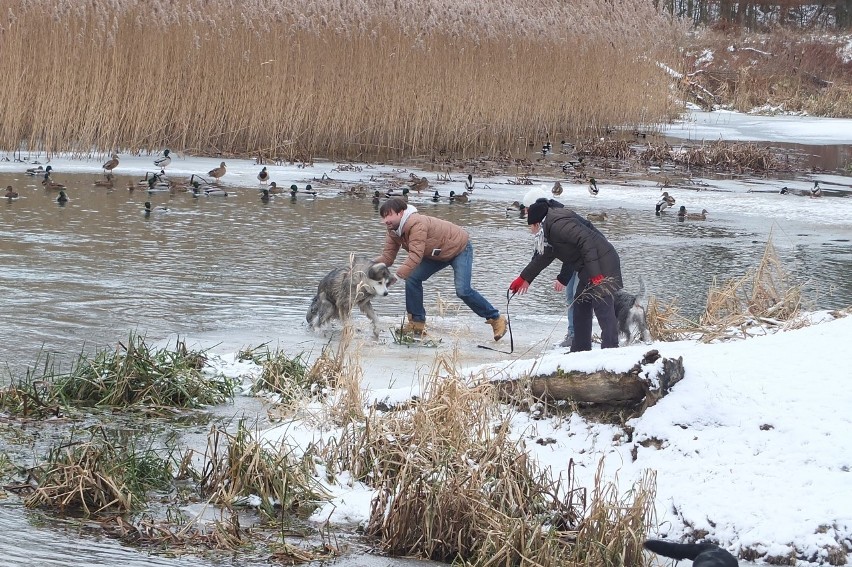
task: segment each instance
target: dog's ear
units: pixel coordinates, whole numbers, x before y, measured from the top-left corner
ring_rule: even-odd
[[[386,265],[383,263],[377,262],[379,263],[375,263],[368,269],[367,276],[372,279],[377,280],[383,279],[384,275],[389,272]]]

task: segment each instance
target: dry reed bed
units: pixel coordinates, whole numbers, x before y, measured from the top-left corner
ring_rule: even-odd
[[[0,73],[15,80],[0,82],[0,147],[72,152],[149,151],[165,147],[194,153],[261,154],[269,158],[316,154],[353,156],[365,151],[393,155],[424,153],[436,150],[477,154],[515,148],[519,138],[542,140],[614,124],[640,125],[657,123],[671,114],[670,79],[655,66],[656,60],[675,66],[683,29],[643,0],[604,4],[592,0],[544,5],[515,0],[390,2],[328,2],[259,0],[243,3],[226,0],[99,0],[57,3],[52,0],[0,0],[0,12],[5,16],[0,33]]]
[[[680,340],[692,337],[705,342],[730,338],[734,329],[737,336],[748,337],[755,326],[783,328],[796,328],[808,324],[799,317],[802,300],[801,287],[793,283],[780,261],[770,237],[759,264],[744,275],[720,284],[714,283],[709,290],[705,310],[698,322],[691,321],[680,315],[676,302],[662,306],[654,297],[649,303],[647,314],[649,329],[655,340]]]
[[[654,144],[649,144],[639,152],[640,162],[657,164],[672,163],[686,167],[703,167],[730,170],[770,171],[782,168],[782,163],[774,154],[771,148],[749,143],[733,143],[721,141],[715,141],[697,146],[682,146],[676,149],[666,143]]]
[[[849,77],[852,66],[842,55],[848,38],[834,33],[821,33],[809,28],[802,30],[774,27],[769,34],[745,33],[735,28],[722,26],[716,29],[705,29],[693,36],[685,53],[687,65],[691,68],[687,80],[704,93],[712,93],[714,102],[726,104],[737,110],[747,112],[766,105],[788,111],[802,111],[819,116],[845,117],[852,116],[852,82]],[[712,59],[705,56],[708,51],[713,53]]]
[[[421,399],[386,415],[372,410],[363,422],[350,421],[341,437],[323,452],[330,471],[338,467],[378,490],[365,531],[383,551],[392,555],[415,556],[479,566],[496,565],[587,565],[589,557],[624,557],[624,564],[638,564],[641,557],[641,541],[652,515],[653,481],[637,486],[624,503],[614,487],[599,478],[590,501],[585,488],[574,487],[572,463],[556,478],[550,469],[542,470],[528,455],[522,441],[512,439],[506,407],[498,404],[491,386],[468,386],[459,378],[455,360],[439,355],[426,381]]]

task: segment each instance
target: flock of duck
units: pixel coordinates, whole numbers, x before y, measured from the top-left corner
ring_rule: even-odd
[[[192,174],[188,180],[178,181],[170,179],[166,174],[166,169],[172,162],[170,149],[164,149],[152,162],[159,171],[145,173],[144,178],[128,185],[127,190],[132,191],[141,186],[151,194],[162,192],[190,192],[194,196],[227,196],[229,192],[218,186],[220,179],[226,175],[227,169],[225,162],[207,172],[206,176]],[[308,183],[302,191],[294,183],[287,189],[270,180],[270,173],[265,166],[256,176],[261,186],[260,199],[267,203],[271,196],[289,193],[293,200],[300,193],[310,198],[316,197],[317,193]],[[397,196],[407,199],[412,192],[420,194],[431,189],[427,178],[410,173],[408,186],[401,190],[391,189],[385,192],[373,190],[372,202],[377,205],[384,199]],[[43,177],[41,183],[46,189],[59,191],[56,202],[63,204],[69,200],[65,186],[52,178],[52,166],[39,166],[25,170],[27,175]],[[468,174],[464,184],[464,191],[460,194],[450,190],[448,198],[443,196],[435,189],[430,199],[435,203],[446,199],[451,203],[468,203],[475,186],[472,174]],[[102,165],[104,178],[95,181],[93,185],[114,189],[113,171],[119,166],[119,156],[113,153],[110,159]],[[823,196],[818,182],[814,182],[813,188],[808,191],[793,190],[785,186],[779,192],[783,195],[802,195],[814,198]],[[708,212],[705,208],[699,213],[689,213],[682,204],[677,211],[677,221],[706,220]],[[665,190],[655,206],[655,214],[659,216],[665,211],[675,205],[676,199]],[[358,185],[340,191],[341,196],[368,197],[368,188],[364,185]],[[515,200],[507,209],[507,216],[509,211],[517,211],[522,219],[527,214],[525,205]],[[600,190],[594,177],[589,177],[587,191],[593,197],[597,196]],[[600,222],[607,220],[607,212],[587,214],[589,221]],[[560,181],[556,181],[550,191],[555,198],[561,196],[564,190]],[[12,201],[20,196],[10,185],[6,187],[5,198]],[[154,210],[149,202],[145,202],[146,215]]]
[[[655,213],[658,217],[667,209],[674,206],[676,201],[667,191],[663,191],[660,199],[655,206]],[[686,207],[681,205],[677,213],[677,221],[694,220],[706,220],[708,212],[705,208],[701,213],[688,213]],[[514,201],[507,209],[507,217],[510,211],[518,211],[522,219],[526,216],[526,206],[522,203],[518,201]],[[586,217],[589,221],[596,222],[602,222],[607,220],[608,216],[606,212],[599,213],[589,213]],[[589,178],[588,193],[594,197],[598,195],[600,190],[594,177]],[[564,190],[560,181],[556,181],[552,187],[551,192],[555,198],[562,195]]]
[[[186,191],[196,197],[203,195],[211,197],[218,196],[228,196],[228,192],[218,185],[220,179],[226,175],[227,167],[225,162],[207,172],[206,176],[193,173],[188,180],[173,180],[167,176],[166,169],[172,162],[170,149],[164,149],[152,162],[159,171],[147,172],[143,178],[135,182],[130,182],[127,187],[127,191],[133,191],[139,187],[144,188],[150,194],[165,192],[173,193]],[[59,192],[56,201],[63,204],[69,201],[65,185],[53,180],[53,169],[51,165],[39,166],[26,169],[26,175],[42,177],[41,183],[47,190],[55,190]],[[118,154],[112,154],[110,159],[102,165],[104,178],[95,180],[94,186],[115,189],[114,171],[120,164]],[[268,183],[269,173],[264,166],[257,176],[263,186],[261,199],[266,200],[272,195],[286,192],[274,182]],[[293,198],[298,192],[314,197],[316,193],[309,184],[301,192],[294,183],[288,190]],[[6,187],[5,198],[11,200],[18,199],[19,193],[11,186]],[[147,215],[154,210],[150,202],[145,202],[145,211]]]

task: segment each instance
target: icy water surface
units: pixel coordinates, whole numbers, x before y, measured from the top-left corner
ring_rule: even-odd
[[[0,201],[0,289],[4,289],[0,319],[5,346],[0,361],[13,367],[32,362],[41,349],[73,357],[82,350],[114,343],[133,329],[156,340],[174,334],[226,333],[246,328],[272,329],[304,326],[304,315],[320,278],[331,269],[346,262],[350,251],[375,256],[383,246],[384,229],[371,198],[341,197],[332,189],[314,199],[279,196],[263,204],[256,189],[230,189],[230,196],[194,198],[190,195],[124,190],[127,180],[119,178],[114,192],[91,186],[92,176],[63,175],[73,200],[61,207],[55,201],[56,196],[33,181],[19,189],[23,197],[13,202]],[[697,316],[703,308],[710,283],[740,276],[760,261],[769,231],[762,219],[728,212],[707,222],[677,223],[674,216],[620,208],[609,209],[607,221],[597,224],[619,250],[626,287],[635,290],[642,274],[650,294],[666,302],[676,299],[683,314]],[[442,217],[469,228],[475,246],[474,285],[497,306],[505,300],[505,289],[530,258],[531,243],[525,221],[507,213],[501,201],[478,200],[466,205],[432,202],[425,196],[411,200],[424,213]],[[807,298],[813,308],[844,307],[852,296],[850,234],[820,226],[816,220],[788,224],[772,237],[786,268],[810,291]],[[553,267],[539,278],[525,304],[542,314],[562,313],[565,302],[549,288],[557,269]],[[426,286],[426,305],[435,305],[438,292],[452,296],[451,269]],[[380,315],[402,317],[404,306],[401,286],[392,289],[391,300],[376,302]],[[146,200],[169,209],[145,216],[142,205]],[[0,174],[0,188],[12,180]],[[579,212],[599,211],[577,206]]]

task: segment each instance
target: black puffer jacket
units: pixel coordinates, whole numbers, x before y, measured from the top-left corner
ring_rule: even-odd
[[[574,268],[578,273],[580,288],[584,287],[593,276],[602,275],[606,278],[607,289],[622,289],[623,285],[619,256],[610,242],[586,220],[570,209],[550,207],[543,223],[544,234],[547,242],[543,254],[536,254],[520,274],[525,281],[532,282],[555,258]]]

